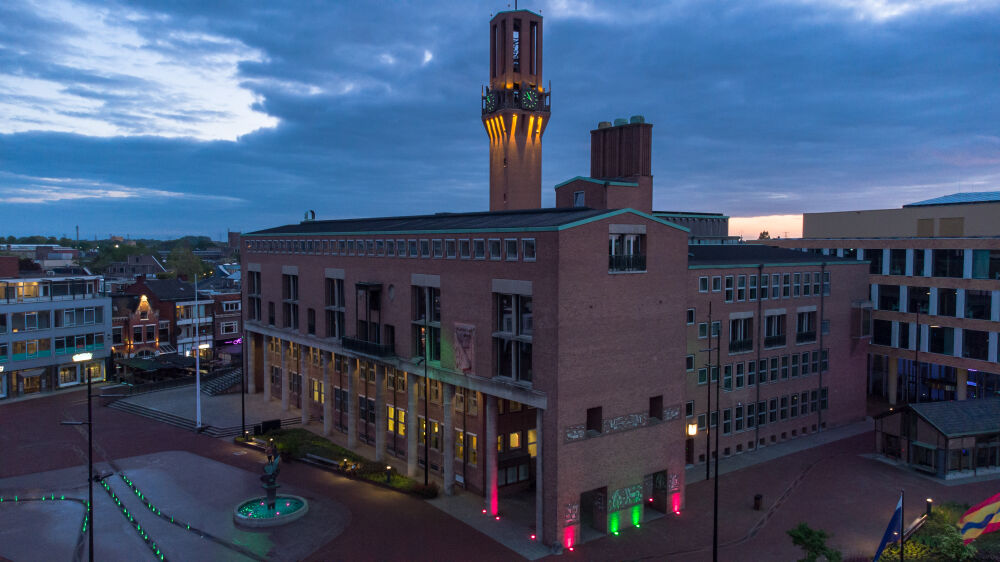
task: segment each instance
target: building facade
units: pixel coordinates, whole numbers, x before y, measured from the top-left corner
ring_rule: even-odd
[[[110,352],[111,318],[109,297],[100,290],[102,285],[100,276],[38,276],[36,271],[23,276],[9,273],[0,277],[0,399],[53,391],[85,383],[88,377],[95,381],[105,380],[105,360]],[[13,260],[16,268],[17,257],[0,257],[2,261]]]
[[[754,245],[691,245],[688,263],[686,326],[687,339],[685,419],[698,427],[687,439],[685,450],[687,464],[703,463],[715,449],[715,432],[720,432],[718,453],[724,458],[865,418],[865,401],[863,376],[870,337],[862,325],[867,297],[867,265],[853,260],[807,255],[790,250]]]
[[[873,305],[872,342],[869,360],[869,394],[886,398],[890,404],[1000,396],[1000,369],[997,352],[1000,320],[1000,193],[962,193],[907,205],[900,209],[804,214],[804,239],[771,240],[767,243],[869,262],[870,299]]]
[[[683,313],[683,301],[662,296],[683,292],[685,279],[672,268],[686,259],[687,231],[639,212],[568,208],[513,212],[456,214],[349,221],[307,222],[245,235],[246,323],[251,391],[261,390],[287,408],[305,408],[324,419],[324,430],[352,449],[362,442],[372,443],[377,461],[391,454],[406,459],[409,475],[416,476],[425,462],[441,477],[446,494],[457,484],[484,495],[485,511],[492,516],[502,511],[502,493],[535,485],[538,533],[547,542],[573,546],[584,524],[605,532],[625,521],[640,521],[645,508],[680,511],[683,506],[682,325],[674,321]],[[633,236],[658,252],[654,255],[609,255],[608,240]]]
[[[156,307],[151,305],[147,295],[115,295],[111,297],[112,325],[112,334],[111,341],[113,357],[117,359],[137,357],[145,358],[159,354],[160,327],[159,322],[159,312]]]

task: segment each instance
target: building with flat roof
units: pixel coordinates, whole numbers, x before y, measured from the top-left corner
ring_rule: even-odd
[[[85,383],[88,377],[95,381],[105,379],[105,359],[109,356],[111,328],[110,299],[102,290],[102,277],[90,275],[48,276],[39,271],[16,273],[17,257],[0,256],[0,332],[0,399],[52,391]]]
[[[804,214],[802,239],[770,240],[769,244],[869,262],[870,297],[873,305],[872,340],[869,361],[869,393],[886,398],[890,404],[1000,396],[1000,370],[997,353],[1000,324],[1000,212],[1000,192],[954,194],[906,205],[899,209]]]
[[[863,315],[867,301],[867,264],[830,256],[817,256],[773,246],[741,245],[694,245],[689,248],[686,321],[687,347],[684,417],[709,439],[715,438],[707,433],[721,431],[719,454],[727,457],[858,420],[865,417],[865,391],[861,377],[865,369],[869,337]],[[707,460],[715,446],[692,434],[686,441],[686,464],[697,464]]]

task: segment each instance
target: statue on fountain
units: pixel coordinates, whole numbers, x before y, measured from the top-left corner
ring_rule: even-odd
[[[280,457],[269,452],[267,461],[263,466],[264,474],[259,477],[262,482],[262,486],[266,491],[266,496],[267,508],[274,511],[276,502],[276,489],[281,486],[276,483],[276,479],[280,471]]]

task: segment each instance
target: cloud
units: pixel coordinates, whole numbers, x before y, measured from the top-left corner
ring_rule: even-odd
[[[145,201],[161,199],[172,199],[201,202],[242,202],[239,198],[227,196],[199,194],[192,194],[140,187],[128,186],[78,178],[33,177],[0,172],[0,196],[7,205],[23,204],[36,205],[49,203],[84,200],[95,200],[102,201],[128,199],[140,199]]]
[[[156,135],[166,137],[188,137],[201,140],[221,139],[232,140],[258,129],[275,126],[278,120],[254,109],[263,99],[239,84],[238,66],[246,61],[262,61],[263,54],[233,39],[165,25],[157,15],[125,8],[109,9],[61,0],[44,0],[22,6],[23,12],[14,12],[12,20],[36,18],[62,29],[62,33],[41,38],[30,33],[21,38],[25,48],[6,51],[7,62],[0,71],[0,132],[56,131],[98,136]]]

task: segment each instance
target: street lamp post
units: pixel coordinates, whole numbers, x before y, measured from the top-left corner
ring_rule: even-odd
[[[88,561],[93,562],[94,558],[93,491],[94,476],[93,471],[93,443],[92,396],[92,376],[84,370],[87,378],[87,422],[73,421],[63,421],[61,425],[86,425],[88,442],[88,492],[87,515],[88,541]],[[74,363],[79,363],[90,361],[93,357],[92,352],[74,354],[72,358]]]
[[[202,426],[200,388],[200,347],[199,342],[200,322],[200,318],[198,298],[198,279],[199,275],[196,271],[194,284],[195,296],[195,314],[194,325],[195,335],[194,346],[196,362],[196,382],[195,386],[196,390],[196,431],[200,430]]]

